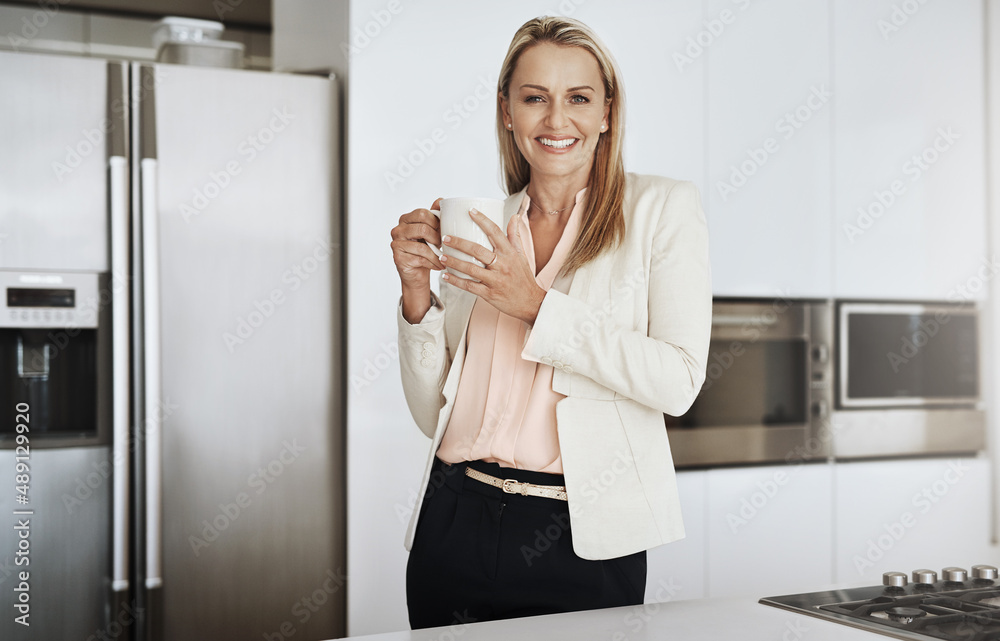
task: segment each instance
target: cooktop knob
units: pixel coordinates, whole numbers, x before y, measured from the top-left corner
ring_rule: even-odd
[[[993,580],[998,578],[998,570],[996,567],[988,565],[974,565],[971,569],[973,578],[978,579]]]
[[[904,587],[907,583],[907,578],[905,574],[900,572],[887,572],[883,574],[883,585],[891,587]]]
[[[945,581],[954,582],[964,582],[967,578],[967,573],[965,569],[957,567],[951,566],[942,569],[942,576]]]
[[[937,572],[927,569],[913,570],[912,577],[914,583],[927,585],[935,583],[937,580]]]

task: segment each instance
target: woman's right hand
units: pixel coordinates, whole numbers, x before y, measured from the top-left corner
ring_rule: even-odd
[[[401,216],[398,225],[391,230],[393,259],[401,282],[403,293],[403,313],[408,322],[418,322],[430,306],[430,271],[445,269],[429,245],[440,247],[441,243],[439,219],[427,209],[416,209]],[[432,204],[431,209],[439,209],[440,197]]]

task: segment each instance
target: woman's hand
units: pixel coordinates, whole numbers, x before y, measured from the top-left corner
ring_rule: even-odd
[[[430,287],[430,271],[444,269],[430,245],[441,246],[439,219],[427,209],[416,209],[400,217],[398,225],[391,230],[393,259],[401,281],[403,300],[403,317],[412,324],[418,323],[431,306]],[[440,197],[432,204],[431,209],[439,208]]]
[[[533,269],[523,252],[520,234],[520,224],[515,223],[516,236],[512,245],[505,233],[488,217],[474,209],[469,214],[486,234],[494,248],[493,252],[475,242],[460,238],[447,236],[443,238],[444,244],[472,256],[483,263],[485,267],[450,256],[443,256],[439,262],[450,268],[481,281],[477,282],[448,274],[441,276],[449,283],[458,288],[475,294],[503,313],[533,325],[546,292],[536,282]]]

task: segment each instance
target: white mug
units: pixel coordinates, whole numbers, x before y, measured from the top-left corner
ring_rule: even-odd
[[[506,233],[503,229],[503,213],[504,201],[498,199],[482,198],[448,198],[440,200],[440,210],[430,210],[440,221],[440,230],[442,237],[447,235],[475,242],[492,251],[493,246],[487,235],[470,215],[469,211],[474,208],[491,220]],[[482,267],[482,262],[450,246],[444,246],[443,252],[449,256],[470,262]],[[465,275],[448,268],[448,272],[458,277],[469,278]],[[436,256],[441,257],[443,251],[429,244]]]

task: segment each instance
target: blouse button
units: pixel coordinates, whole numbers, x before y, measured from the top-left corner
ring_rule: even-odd
[[[553,361],[548,357],[544,356],[540,359],[542,363],[548,365],[553,365]]]
[[[430,358],[425,358],[420,361],[422,366],[429,368],[433,366],[433,362]]]

